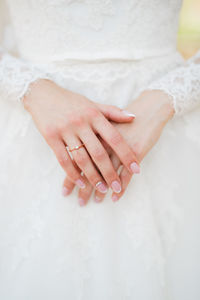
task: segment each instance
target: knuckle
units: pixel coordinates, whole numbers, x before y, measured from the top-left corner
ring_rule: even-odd
[[[76,171],[74,167],[71,163],[71,159],[67,157],[67,156],[63,154],[62,156],[62,154],[58,156],[58,161],[63,169],[64,169],[67,174],[67,177],[74,182],[76,180],[77,176]]]
[[[75,169],[74,170],[73,166],[69,165],[66,171],[67,174],[71,181],[72,179],[72,183],[73,181],[74,183],[77,178],[77,175]]]
[[[62,124],[61,122],[59,129],[60,128],[61,131],[66,130],[69,126],[70,128],[71,122],[71,120],[68,116],[64,119],[66,120],[62,120]]]
[[[60,133],[64,133],[65,132],[67,127],[66,124],[62,123],[60,124],[58,124],[57,127],[57,131]]]
[[[87,108],[87,115],[91,118],[97,118],[100,114],[99,110],[95,107],[91,107],[91,106]]]
[[[124,159],[125,163],[129,164],[130,163],[134,160],[136,156],[134,152],[132,151],[126,151],[128,152],[124,153]]]
[[[100,147],[98,147],[94,149],[93,154],[94,159],[99,160],[104,160],[106,157],[106,152]]]
[[[107,169],[105,176],[109,182],[113,182],[112,181],[117,179],[117,176],[114,170],[110,169],[108,171]]]
[[[69,120],[69,122],[72,126],[79,127],[83,126],[85,122],[84,119],[84,117],[80,115],[74,115],[76,116],[71,116]]]
[[[58,160],[61,166],[64,167],[68,166],[68,157],[65,155],[60,155],[58,158]]]
[[[54,137],[63,133],[64,131],[65,133],[68,126],[68,121],[66,120],[58,122],[57,122],[56,126],[53,127],[49,126],[46,130],[48,136],[50,137]]]
[[[93,172],[90,177],[90,180],[94,187],[95,186],[96,188],[97,183],[102,182],[102,178],[95,173],[97,172]]]
[[[58,133],[58,131],[57,127],[49,125],[49,126],[46,127],[44,131],[44,135],[45,135],[47,139],[51,139],[56,137]]]
[[[62,133],[65,133],[67,129],[68,130],[70,128],[71,128],[72,123],[71,119],[72,118],[67,116],[65,120],[63,120],[59,123],[57,125],[58,131]]]
[[[120,175],[122,179],[123,178],[124,181],[127,177],[127,174],[124,172],[123,171]]]
[[[101,177],[99,176],[95,169],[91,168],[93,169],[88,170],[87,174],[87,178],[90,183],[94,188],[98,182],[102,181]]]
[[[74,158],[75,158],[75,160],[79,166],[84,167],[87,163],[87,155],[79,152],[77,152]]]
[[[121,143],[122,143],[123,140],[121,135],[118,133],[116,132],[112,134],[110,140],[113,145],[117,145]]]
[[[120,175],[122,179],[123,177],[123,180],[127,180],[126,181],[130,179],[131,177],[131,176],[127,170],[125,168],[121,173]]]

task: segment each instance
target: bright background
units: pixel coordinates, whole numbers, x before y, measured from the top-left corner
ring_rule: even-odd
[[[184,0],[183,5],[181,12],[180,19],[180,23],[178,35],[178,40],[177,47],[179,51],[183,54],[185,58],[187,58],[191,56],[199,49],[200,49],[200,0]]]

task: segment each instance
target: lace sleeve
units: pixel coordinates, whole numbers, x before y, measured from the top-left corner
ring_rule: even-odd
[[[174,116],[181,115],[185,114],[186,112],[190,111],[200,105],[200,49],[196,54],[189,59],[185,61],[183,65],[177,67],[162,77],[154,81],[146,88],[152,90],[156,89],[161,90],[168,94],[170,96],[175,112]]]
[[[50,79],[48,75],[44,72],[36,67],[31,63],[27,62],[12,55],[6,52],[5,53],[1,47],[0,50],[0,98],[3,99],[13,101],[18,101],[20,102],[25,94],[28,93],[30,83],[35,82],[41,78]]]

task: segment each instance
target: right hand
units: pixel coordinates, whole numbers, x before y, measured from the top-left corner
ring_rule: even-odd
[[[135,162],[139,164],[133,151],[122,136],[114,126],[110,123],[108,119],[119,122],[129,122],[133,120],[134,115],[130,115],[115,106],[100,104],[93,102],[84,96],[65,89],[59,86],[52,81],[44,79],[40,79],[35,83],[30,83],[30,92],[26,94],[22,100],[25,108],[31,115],[38,129],[54,152],[60,164],[72,182],[76,184],[81,188],[85,188],[86,184],[85,180],[78,170],[80,168],[93,187],[102,193],[107,193],[107,184],[115,193],[120,193],[121,189],[121,184],[120,179],[111,161],[107,152],[98,138],[97,135],[104,139],[117,155],[122,163],[132,175],[131,164]],[[73,161],[65,147],[73,148],[77,145],[81,145],[83,143],[85,147],[72,151]],[[73,159],[78,167],[76,169]]]

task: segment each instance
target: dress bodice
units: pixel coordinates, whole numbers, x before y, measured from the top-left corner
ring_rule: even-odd
[[[65,78],[77,78],[77,74],[86,80],[91,77],[95,78],[97,71],[105,81],[108,76],[108,83],[113,76],[113,71],[121,76],[121,64],[124,74],[134,63],[134,76],[139,76],[142,80],[141,89],[159,89],[165,91],[172,99],[176,114],[182,114],[200,105],[200,51],[186,63],[176,48],[177,33],[182,0],[53,0],[0,0],[0,13],[7,11],[8,19],[5,23],[10,25],[6,27],[4,23],[4,40],[0,35],[2,50],[0,48],[0,95],[2,99],[20,100],[26,92],[31,82],[41,78],[48,78],[59,83],[55,74],[55,66],[59,76],[63,73]],[[137,65],[140,61],[144,67],[139,71]],[[17,58],[8,54],[12,53],[11,43]],[[159,58],[164,58],[160,64]],[[137,93],[141,92],[138,87]],[[94,65],[97,61],[98,66]],[[177,53],[179,57],[175,58]],[[71,62],[76,64],[72,66]]]
[[[7,0],[9,10],[18,46],[18,49],[21,57],[37,62],[50,62],[55,60],[72,59],[84,60],[109,59],[138,59],[171,53],[176,49],[176,39],[177,33],[179,12],[183,0],[74,0]]]

